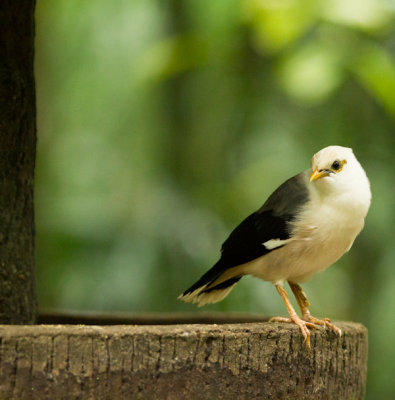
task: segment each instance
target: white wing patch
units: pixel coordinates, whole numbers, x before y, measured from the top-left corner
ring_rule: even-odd
[[[261,244],[263,244],[264,247],[268,250],[272,250],[279,247],[283,246],[292,240],[294,239],[290,238],[288,239],[283,240],[279,239],[272,239]]]

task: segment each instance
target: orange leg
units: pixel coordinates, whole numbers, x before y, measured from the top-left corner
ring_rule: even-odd
[[[296,283],[288,282],[290,286],[299,305],[300,309],[302,313],[302,320],[312,323],[316,325],[319,325],[330,328],[333,332],[340,336],[341,334],[341,330],[331,323],[331,321],[327,318],[322,319],[318,319],[310,315],[308,308],[310,304],[304,292],[300,286]]]
[[[309,327],[315,329],[314,323],[301,319],[296,313],[293,307],[283,286],[276,284],[275,286],[283,301],[286,307],[289,314],[290,318],[276,317],[271,318],[269,322],[276,322],[295,323],[300,329],[307,347],[310,351],[310,334]]]

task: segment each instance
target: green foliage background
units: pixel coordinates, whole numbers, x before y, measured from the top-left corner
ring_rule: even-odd
[[[312,304],[312,314],[362,322],[369,328],[370,341],[368,399],[394,398],[395,350],[393,335],[395,328],[394,218],[395,84],[395,5],[389,0],[197,0],[56,0],[39,0],[37,8],[36,69],[38,101],[38,152],[36,182],[37,262],[38,304],[43,308],[86,310],[160,311],[197,310],[194,306],[177,302],[176,297],[216,261],[221,243],[236,224],[257,208],[281,182],[309,166],[311,155],[326,145],[337,144],[352,147],[371,180],[373,200],[365,229],[349,252],[337,264],[304,285]],[[285,314],[284,306],[270,284],[246,277],[224,301],[205,310],[257,312],[269,315]]]

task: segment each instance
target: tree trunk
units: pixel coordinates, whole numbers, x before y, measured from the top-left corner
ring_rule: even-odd
[[[321,328],[312,333],[311,352],[307,350],[297,327],[292,325],[262,322],[252,323],[238,324],[210,324],[84,326],[80,325],[0,326],[0,399],[30,400],[35,399],[45,400],[68,399],[181,399],[224,399],[351,400],[362,400],[364,396],[367,354],[367,331],[362,325],[351,323],[337,323],[343,332],[341,338]]]
[[[35,88],[33,70],[34,42],[34,11],[35,1],[31,0],[16,1],[12,0],[3,0],[0,4],[0,322],[17,324],[35,322],[36,306],[34,283],[34,229],[33,186],[36,138],[35,99]]]

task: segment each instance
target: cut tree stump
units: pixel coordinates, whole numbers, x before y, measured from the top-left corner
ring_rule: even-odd
[[[0,399],[52,399],[218,399],[301,399],[355,400],[364,398],[367,356],[367,330],[360,324],[345,322],[337,322],[343,333],[341,337],[323,329],[313,330],[311,338],[311,353],[307,350],[297,327],[293,325],[263,322],[246,322],[226,324],[124,325],[40,325],[30,326],[0,325]]]

